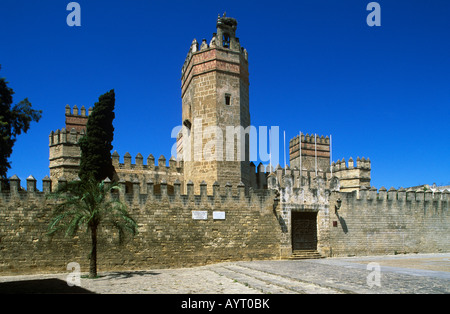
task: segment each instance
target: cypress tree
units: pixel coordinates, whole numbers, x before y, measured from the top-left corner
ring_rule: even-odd
[[[114,168],[112,164],[111,154],[114,129],[113,125],[113,121],[115,117],[114,109],[115,105],[115,95],[114,90],[112,90],[99,97],[99,101],[94,106],[92,112],[89,116],[86,128],[86,135],[80,141],[81,156],[79,176],[82,181],[87,181],[91,175],[98,182],[108,177],[113,180]]]

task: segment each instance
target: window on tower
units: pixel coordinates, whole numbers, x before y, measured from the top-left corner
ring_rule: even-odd
[[[224,48],[230,48],[230,36],[228,34],[224,34],[223,36],[222,43]]]
[[[185,119],[183,122],[184,127],[185,125],[190,131],[191,127],[191,123],[189,119]]]
[[[225,94],[225,103],[227,106],[231,105],[231,95],[229,94]]]

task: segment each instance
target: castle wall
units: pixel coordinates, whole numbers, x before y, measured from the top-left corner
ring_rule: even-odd
[[[328,178],[329,174],[322,174],[316,177],[314,172],[303,173],[301,177],[298,170],[283,169],[279,168],[267,177],[268,188],[277,190],[279,194],[279,200],[275,211],[280,222],[282,232],[280,245],[281,257],[289,257],[292,253],[292,213],[297,212],[317,213],[317,250],[324,256],[343,256],[384,255],[400,253],[427,253],[450,252],[450,218],[449,214],[450,192],[430,191],[426,192],[392,188],[388,191],[383,187],[378,191],[374,188],[368,189],[363,186],[359,189],[352,192],[341,192],[339,178],[335,177]],[[336,212],[337,200],[341,200],[341,206]]]
[[[280,254],[282,258],[289,258],[293,252],[293,221],[292,216],[296,213],[316,213],[317,240],[317,251],[323,256],[330,256],[329,226],[330,212],[330,195],[332,190],[338,190],[338,185],[332,180],[328,180],[325,172],[316,177],[314,171],[304,171],[301,176],[298,169],[291,170],[278,167],[275,172],[269,174],[267,180],[268,188],[277,190],[279,194],[276,210],[282,231],[280,247]]]
[[[205,184],[200,187],[200,194],[193,195],[194,187],[190,183],[186,194],[181,193],[181,183],[175,182],[173,194],[168,193],[167,183],[160,182],[160,193],[154,192],[157,183],[149,182],[145,187],[135,181],[133,193],[125,193],[124,187],[117,196],[126,203],[133,218],[138,222],[139,232],[135,238],[128,237],[123,245],[119,246],[117,236],[112,230],[101,230],[98,246],[98,263],[99,271],[183,267],[225,261],[279,258],[280,227],[273,210],[274,191],[254,191],[246,195],[243,186],[237,187],[238,193],[232,194],[232,186],[213,186],[213,193],[207,196]],[[21,183],[17,180],[12,180],[11,191],[0,191],[0,275],[51,272],[66,272],[66,267],[69,262],[79,262],[82,272],[89,271],[88,256],[90,249],[89,237],[82,229],[76,238],[64,238],[61,234],[52,238],[45,236],[54,202],[46,198],[44,193],[36,191],[32,187],[35,180],[30,182],[30,191],[21,191],[17,188]],[[197,211],[207,212],[207,217],[203,220],[192,219]],[[215,211],[224,213],[226,219],[214,219]],[[50,182],[46,180],[44,188],[48,189]]]
[[[382,187],[378,192],[373,188],[369,190],[363,188],[362,190],[346,193],[333,193],[330,199],[330,208],[336,204],[337,197],[342,200],[342,205],[337,214],[330,210],[329,229],[329,240],[332,256],[373,255],[380,255],[402,253],[427,253],[450,252],[450,219],[449,212],[450,193],[441,193],[405,191],[404,189],[396,190],[392,188],[388,191]]]
[[[182,192],[182,182],[175,180],[172,191],[165,180],[159,182],[147,181],[144,185],[135,179],[131,192],[126,194],[126,182],[121,181],[121,192],[110,196],[120,199],[127,204],[130,212],[138,224],[139,234],[134,238],[129,237],[121,247],[113,230],[102,230],[99,242],[99,271],[114,270],[183,267],[224,261],[287,258],[292,254],[292,216],[294,212],[317,212],[317,250],[324,256],[380,255],[402,253],[450,252],[450,221],[448,213],[450,200],[450,192],[390,190],[363,189],[349,193],[339,192],[338,178],[315,177],[312,173],[300,178],[297,171],[278,169],[267,177],[268,190],[250,190],[247,194],[243,185],[237,187],[212,185],[212,193],[207,194],[207,185],[203,182],[199,187],[200,193],[194,193],[194,184],[188,181],[186,194]],[[43,192],[36,191],[36,180],[31,176],[27,179],[26,190],[20,188],[20,180],[14,175],[10,180],[10,190],[0,190],[0,275],[64,271],[68,262],[79,262],[84,272],[88,270],[89,237],[83,230],[74,238],[65,238],[61,234],[51,238],[45,235],[55,201],[45,197],[51,189],[51,182],[48,177],[43,180]],[[342,201],[339,210],[335,211],[338,198]],[[193,219],[199,212],[208,216]],[[225,215],[224,219],[215,215]]]
[[[166,159],[162,154],[158,159],[156,164],[154,155],[150,154],[147,158],[146,163],[144,163],[143,157],[139,152],[136,156],[133,164],[131,155],[127,152],[123,157],[123,163],[120,162],[120,155],[115,151],[112,155],[112,161],[117,177],[117,181],[121,181],[126,183],[126,191],[132,192],[134,182],[139,182],[144,188],[149,181],[156,182],[164,181],[171,188],[173,188],[174,182],[178,180],[184,187],[183,162],[181,161],[176,161],[172,156],[169,160],[167,165]]]

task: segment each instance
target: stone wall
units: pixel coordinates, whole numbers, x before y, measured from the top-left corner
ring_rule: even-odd
[[[450,200],[450,191],[418,191],[392,188],[387,191],[383,186],[378,192],[376,188],[367,189],[363,186],[359,190],[351,192],[341,192],[338,178],[327,173],[316,177],[312,171],[304,173],[300,177],[298,169],[292,170],[279,168],[267,178],[268,188],[278,190],[279,196],[279,203],[276,209],[282,232],[280,247],[282,258],[289,257],[292,253],[292,212],[299,212],[317,213],[317,250],[324,256],[346,256],[385,255],[401,253],[427,253],[450,252],[450,218],[449,214]]]
[[[292,253],[292,216],[294,212],[317,212],[317,250],[324,256],[352,256],[415,253],[450,252],[450,221],[448,213],[450,200],[450,191],[441,192],[386,189],[362,189],[348,193],[339,192],[339,183],[337,177],[316,176],[311,172],[300,178],[298,170],[278,169],[267,177],[268,190],[247,190],[243,185],[235,186],[214,184],[208,195],[206,183],[199,184],[199,193],[194,193],[194,185],[191,181],[186,184],[187,191],[183,194],[181,181],[175,180],[171,189],[165,180],[158,182],[149,181],[143,184],[136,180],[132,182],[131,193],[125,193],[126,182],[121,181],[122,188],[119,194],[111,195],[126,203],[132,215],[140,226],[138,235],[119,246],[117,236],[112,230],[103,230],[99,243],[99,271],[113,270],[182,267],[225,261],[288,258]],[[83,271],[88,271],[89,237],[83,230],[76,238],[64,238],[61,234],[51,238],[45,235],[55,201],[46,199],[46,195],[51,189],[51,179],[43,178],[43,192],[36,191],[36,180],[31,176],[27,179],[26,190],[20,187],[20,179],[14,176],[10,178],[10,190],[0,190],[0,275],[64,271],[68,262],[79,262]]]
[[[363,189],[349,193],[333,193],[330,199],[330,208],[329,231],[329,242],[332,256],[373,255],[379,255],[405,253],[425,253],[450,252],[450,218],[449,213],[450,193],[414,191],[396,190],[392,188],[388,191],[383,187],[378,191],[374,188],[369,190]],[[338,198],[342,201],[341,208],[334,214],[334,207]]]
[[[165,181],[168,185],[173,187],[174,182],[178,180],[184,186],[183,163],[182,161],[178,161],[173,157],[170,158],[167,165],[166,159],[162,154],[158,159],[156,164],[154,156],[151,153],[147,158],[145,164],[143,156],[139,153],[136,155],[133,163],[131,155],[127,152],[123,157],[123,163],[120,162],[120,156],[115,150],[112,156],[112,161],[116,174],[115,180],[125,182],[126,184],[126,191],[131,193],[133,182],[139,182],[144,188],[149,181],[156,182]],[[146,189],[143,190],[146,194]]]
[[[238,193],[232,195],[232,187],[214,185],[212,194],[207,196],[206,185],[201,185],[199,195],[194,195],[193,183],[187,185],[187,194],[181,194],[181,183],[175,182],[173,194],[168,193],[167,184],[161,181],[159,194],[154,192],[157,183],[149,182],[145,188],[136,182],[132,193],[126,194],[124,187],[119,194],[111,197],[118,197],[128,204],[129,210],[139,226],[139,233],[135,238],[128,237],[123,245],[119,246],[117,237],[112,231],[102,230],[98,246],[98,263],[99,271],[179,267],[184,267],[231,260],[243,260],[279,258],[280,228],[273,207],[274,191],[254,190],[246,196],[244,186],[237,187]],[[11,191],[0,191],[0,275],[51,272],[65,272],[68,262],[78,262],[81,266],[81,271],[88,271],[88,256],[90,249],[89,237],[82,229],[76,238],[64,238],[61,234],[51,238],[45,235],[54,201],[47,200],[44,193],[35,190],[35,180],[30,178],[30,191],[21,191],[19,179],[11,180]],[[206,215],[206,219],[193,219],[193,214]],[[46,190],[51,182],[46,181]],[[213,217],[219,213],[223,217]]]

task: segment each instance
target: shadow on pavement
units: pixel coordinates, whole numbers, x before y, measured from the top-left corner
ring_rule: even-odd
[[[130,272],[124,271],[121,271],[117,272],[111,272],[104,276],[112,279],[122,279],[131,278],[139,276],[155,275],[159,275],[160,273],[149,271],[128,271]]]
[[[69,286],[66,281],[58,279],[53,278],[51,279],[46,279],[32,280],[20,281],[8,282],[0,283],[0,294],[92,294],[94,293],[81,287],[73,286]]]

